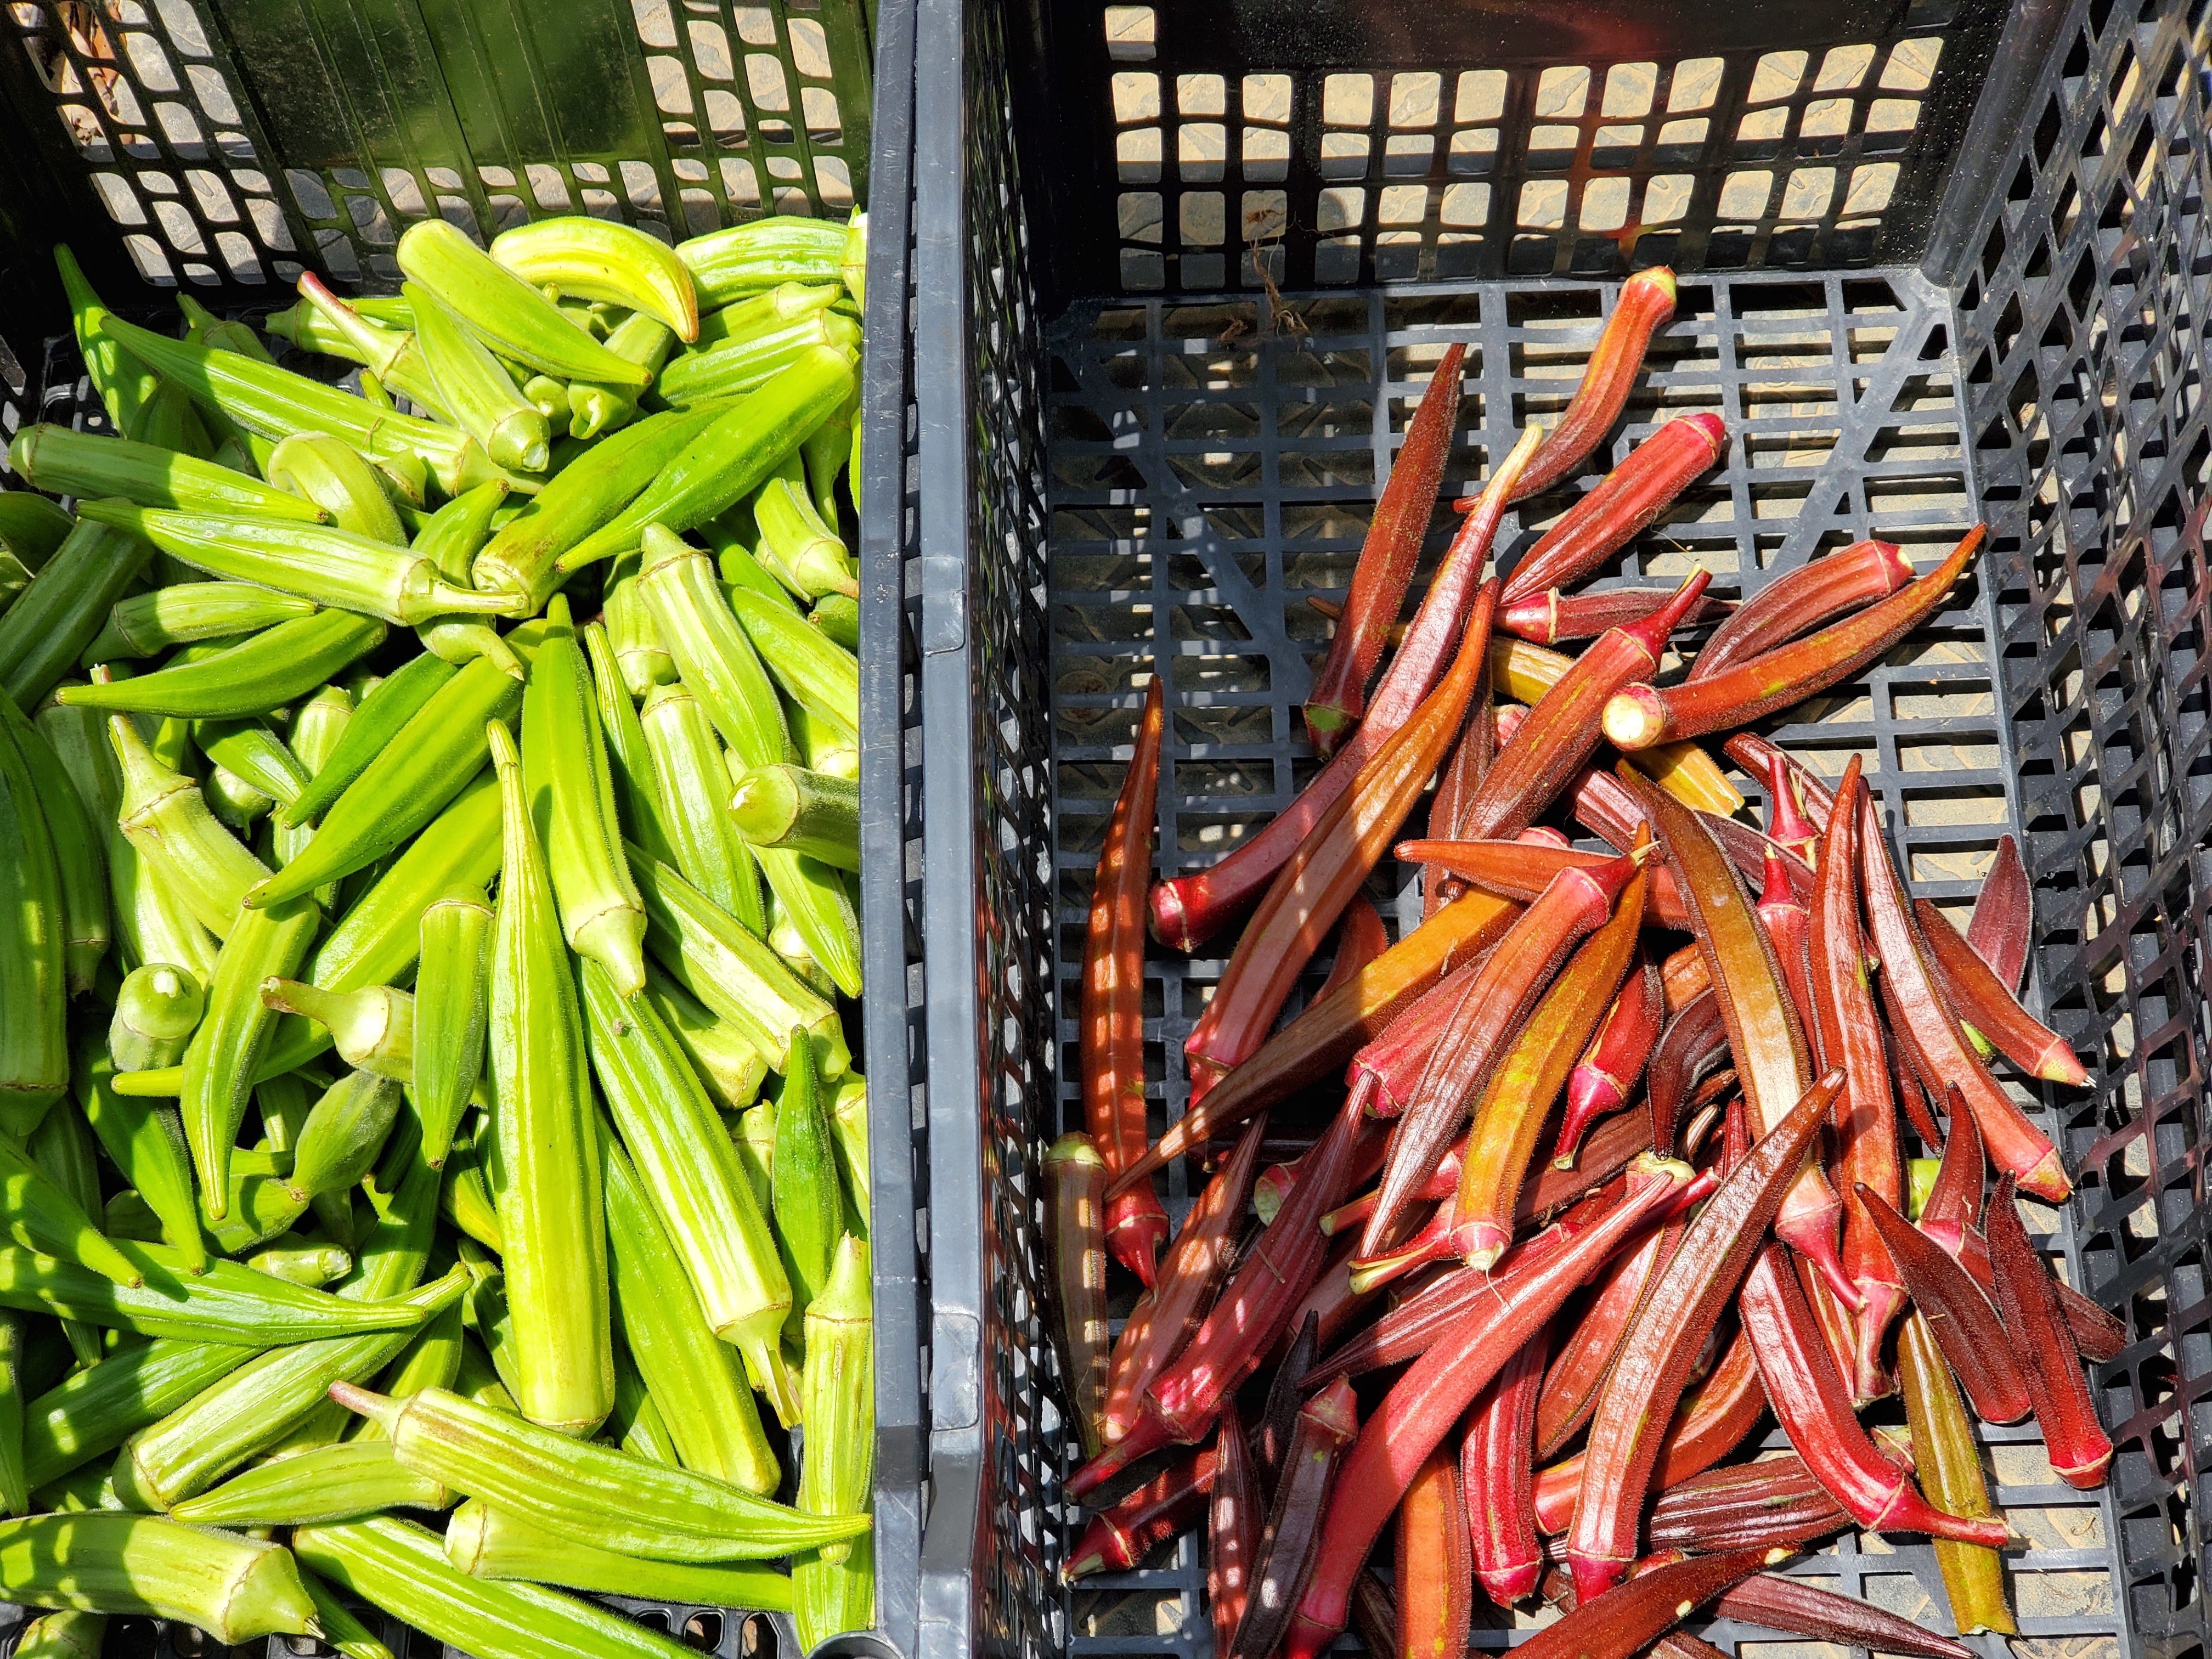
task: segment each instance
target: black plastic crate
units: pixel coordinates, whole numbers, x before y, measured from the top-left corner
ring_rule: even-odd
[[[871,225],[859,545],[863,587],[863,927],[867,986],[855,1043],[871,1081],[878,1424],[875,1630],[825,1644],[824,1654],[915,1654],[924,1466],[919,1325],[927,1237],[909,1223],[922,1145],[918,935],[907,914],[918,902],[918,785],[894,734],[912,720],[912,653],[899,608],[902,549],[910,532],[911,392],[908,289],[915,9],[906,0],[567,0],[549,7],[486,0],[34,0],[0,15],[0,446],[26,422],[44,418],[99,428],[106,419],[83,378],[50,250],[66,240],[108,302],[140,319],[173,325],[178,290],[252,320],[291,302],[294,282],[310,269],[344,293],[396,291],[395,244],[408,223],[435,213],[483,240],[512,223],[560,212],[622,218],[672,240],[773,212],[840,218],[866,208]],[[654,1628],[721,1659],[798,1651],[787,1616],[609,1599]],[[110,1655],[194,1656],[223,1651],[193,1631],[118,1618],[106,1644]],[[442,1648],[372,1610],[368,1618],[401,1659],[431,1659]],[[268,1657],[329,1651],[307,1640],[272,1638]],[[10,1648],[22,1612],[0,1602],[0,1649]]]
[[[2212,6],[2148,3],[1572,4],[1542,8],[923,0],[917,90],[917,387],[924,492],[914,558],[927,756],[924,949],[931,1049],[933,1506],[924,1547],[924,1637],[932,1651],[1206,1654],[1199,1540],[1139,1571],[1061,1591],[1056,1571],[1083,1516],[1056,1488],[1071,1463],[1044,1328],[1042,1149],[1079,1112],[1073,1014],[1091,872],[1148,675],[1169,675],[1159,871],[1202,867],[1288,801],[1314,768],[1296,715],[1326,629],[1308,597],[1342,597],[1388,459],[1445,342],[1468,344],[1467,376],[1446,489],[1476,480],[1528,421],[1555,418],[1626,272],[1672,263],[1683,293],[1608,458],[1675,414],[1711,409],[1729,422],[1729,454],[1623,561],[1629,580],[1707,564],[1721,592],[1747,594],[1823,548],[1880,533],[1921,562],[1983,518],[1991,541],[1946,613],[1868,676],[1765,726],[1831,777],[1859,749],[1917,893],[1960,905],[2009,829],[2036,884],[2035,995],[2094,1066],[2094,1089],[2027,1095],[2078,1182],[2045,1242],[2063,1273],[2128,1319],[2132,1344],[2094,1379],[2119,1451],[2104,1491],[2078,1494],[2051,1478],[2032,1427],[1985,1434],[2001,1500],[2033,1547],[2009,1558],[2024,1654],[2202,1653],[2207,1637],[2200,1477],[2212,1456],[2212,1332],[2197,1156],[2209,1041],[2203,994],[2212,781],[2204,679],[2207,309]],[[1948,1610],[1926,1545],[1845,1543],[1798,1569],[1944,1629]],[[1156,1130],[1187,1100],[1181,1045],[1223,961],[1154,950],[1147,970]],[[1498,545],[1510,561],[1597,471],[1509,516]],[[1387,918],[1418,916],[1413,894],[1376,888]],[[1732,1649],[1767,1636],[1720,1624],[1706,1634]]]

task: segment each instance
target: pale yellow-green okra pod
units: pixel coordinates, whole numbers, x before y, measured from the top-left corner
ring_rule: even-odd
[[[490,971],[489,1048],[495,1092],[499,1180],[495,1188],[517,1366],[518,1404],[529,1419],[568,1434],[588,1434],[613,1404],[613,1369],[598,1127],[591,1111],[577,997],[545,864],[525,793],[520,758],[505,726],[495,720],[486,729],[502,793],[503,862]]]
[[[222,1644],[237,1644],[273,1634],[307,1635],[318,1631],[316,1613],[286,1547],[227,1533],[195,1528],[155,1516],[99,1512],[40,1515],[0,1522],[0,1596],[27,1605],[161,1618],[194,1626]]]
[[[422,1126],[424,1158],[435,1168],[444,1164],[464,1109],[483,1074],[488,1018],[489,947],[495,918],[480,890],[464,887],[440,896],[423,909],[420,927],[421,947],[415,1000],[414,1102]]]
[[[553,1584],[599,1593],[717,1607],[786,1612],[792,1607],[792,1579],[774,1567],[748,1563],[701,1565],[649,1561],[604,1550],[571,1535],[557,1535],[471,1499],[455,1510],[446,1526],[445,1549],[452,1565],[477,1578]]]
[[[610,772],[616,787],[625,835],[664,864],[677,862],[662,810],[663,787],[655,758],[641,723],[639,714],[622,677],[605,623],[593,621],[581,631],[591,669],[594,700],[607,745]]]
[[[656,686],[646,697],[639,717],[660,786],[661,816],[678,869],[691,884],[756,935],[765,935],[768,925],[756,862],[723,803],[727,775],[719,739],[703,707],[683,684]]]
[[[872,1500],[875,1435],[872,1291],[869,1248],[864,1242],[849,1235],[840,1243],[829,1281],[806,1310],[804,1389],[806,1431],[796,1504],[809,1513],[844,1514],[869,1510]],[[793,1586],[801,1646],[809,1651],[830,1637],[847,1631],[871,1629],[875,1620],[872,1536],[866,1536],[793,1559]]]

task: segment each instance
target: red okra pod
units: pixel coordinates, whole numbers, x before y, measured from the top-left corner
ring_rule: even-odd
[[[1626,1106],[1643,1073],[1658,1038],[1663,1012],[1663,990],[1657,967],[1639,951],[1638,961],[1567,1079],[1565,1108],[1554,1152],[1553,1168],[1572,1168],[1583,1138],[1591,1123]],[[1655,899],[1664,866],[1650,872],[1646,894]]]
[[[1319,1345],[1319,1314],[1300,1314],[1293,1339],[1269,1387],[1256,1432],[1257,1474],[1263,1511],[1285,1467],[1299,1410],[1307,1391],[1304,1384],[1311,1374]]]
[[[1245,929],[1212,998],[1185,1042],[1194,1097],[1201,1097],[1224,1073],[1249,1057],[1264,1043],[1299,975],[1352,897],[1371,872],[1443,760],[1461,725],[1483,659],[1484,644],[1471,634],[1452,666],[1413,716],[1362,769],[1352,787],[1280,869]]]
[[[1513,1651],[1522,1659],[1631,1659],[1708,1601],[1757,1571],[1790,1559],[1788,1548],[1750,1549],[1687,1558],[1644,1568],[1608,1595],[1577,1593],[1578,1604],[1558,1621],[1540,1630]]]
[[[1967,942],[2006,988],[2017,993],[2024,979],[2032,922],[2032,896],[2015,839],[2008,833],[2001,838],[1973,908],[1966,933]]]
[[[1372,1117],[1386,1120],[1399,1117],[1418,1087],[1437,1043],[1445,1032],[1467,988],[1484,971],[1492,953],[1486,950],[1458,964],[1396,1016],[1381,1034],[1354,1054],[1345,1075],[1347,1088],[1365,1086],[1369,1094],[1366,1109]]]
[[[1893,1207],[1902,1200],[1902,1170],[1890,1072],[1859,919],[1860,756],[1851,756],[1837,798],[1847,810],[1831,813],[1818,856],[1808,939],[1815,1043],[1823,1063],[1842,1066],[1848,1080],[1836,1123],[1836,1172],[1845,1197],[1841,1260],[1859,1295],[1851,1373],[1854,1397],[1866,1399],[1883,1393],[1881,1356],[1889,1327],[1904,1307],[1905,1285],[1853,1189],[1863,1183]]]
[[[1674,589],[1637,587],[1607,589],[1578,595],[1554,588],[1502,608],[1496,624],[1499,631],[1545,646],[1601,635],[1608,629],[1640,621],[1671,600]],[[1732,601],[1704,597],[1679,625],[1692,628],[1729,617],[1735,608]]]
[[[1611,855],[1515,839],[1469,840],[1420,839],[1399,842],[1393,853],[1401,860],[1437,866],[1474,888],[1525,902],[1533,901],[1562,867],[1590,868],[1607,861]],[[1653,869],[1648,909],[1650,921],[1677,929],[1687,927],[1686,914],[1669,873],[1662,866]]]
[[[1694,937],[1722,1013],[1756,1135],[1767,1136],[1803,1092],[1810,1072],[1808,1051],[1772,946],[1757,925],[1735,867],[1711,832],[1712,818],[1690,811],[1626,769],[1621,775],[1652,820],[1694,924]],[[1776,1233],[1814,1261],[1844,1304],[1856,1307],[1857,1293],[1844,1275],[1837,1255],[1841,1206],[1814,1158],[1799,1172],[1774,1221]]]
[[[1647,1101],[1654,1147],[1665,1155],[1674,1155],[1676,1135],[1684,1120],[1686,1107],[1699,1081],[1726,1060],[1730,1052],[1722,1004],[1709,987],[1689,1000],[1662,1027],[1648,1067]]]
[[[1723,1618],[1848,1647],[1912,1656],[1919,1659],[1975,1659],[1974,1651],[1955,1639],[1943,1638],[1905,1618],[1799,1578],[1772,1573],[1757,1573],[1721,1595],[1715,1610]]]
[[[1199,1322],[1231,1262],[1267,1122],[1264,1112],[1249,1121],[1234,1152],[1211,1180],[1176,1237],[1148,1305],[1129,1318],[1114,1347],[1103,1422],[1103,1443],[1118,1443],[1141,1414],[1144,1391],[1184,1344]]]
[[[1062,1570],[1063,1583],[1102,1571],[1130,1571],[1159,1546],[1189,1527],[1205,1510],[1218,1481],[1218,1448],[1209,1448],[1174,1462],[1153,1478],[1092,1516]]]
[[[1832,618],[1858,611],[1890,596],[1914,579],[1912,567],[1895,544],[1866,539],[1816,559],[1776,579],[1736,610],[1707,641],[1691,666],[1687,678],[1695,681],[1764,654],[1809,632]]]
[[[1293,1328],[1302,1328],[1309,1316],[1316,1322],[1316,1345],[1335,1346],[1362,1316],[1372,1300],[1372,1293],[1354,1291],[1350,1285],[1350,1267],[1353,1249],[1352,1241],[1346,1239],[1333,1245],[1327,1264],[1291,1317]],[[1279,1339],[1278,1352],[1284,1346]]]
[[[1112,1173],[1141,1157],[1146,1144],[1144,980],[1146,896],[1151,879],[1164,707],[1164,678],[1155,673],[1146,697],[1134,751],[1106,830],[1096,872],[1086,935],[1079,1016],[1085,1127]],[[1146,1285],[1153,1284],[1157,1258],[1169,1232],[1166,1214],[1156,1193],[1148,1183],[1121,1194],[1107,1204],[1106,1243],[1113,1256]]]
[[[1452,1196],[1458,1189],[1468,1141],[1464,1136],[1447,1152],[1426,1183],[1414,1194],[1413,1201],[1435,1203]],[[1322,1220],[1323,1231],[1333,1237],[1361,1224],[1373,1211],[1376,1194],[1371,1190],[1330,1211]]]
[[[1806,817],[1796,772],[1786,757],[1777,750],[1770,760],[1768,773],[1768,836],[1783,851],[1792,854],[1809,866],[1815,863],[1818,838],[1823,825],[1816,825]]]
[[[1762,1251],[1744,1281],[1738,1305],[1770,1404],[1793,1445],[1828,1492],[1860,1526],[1877,1531],[1911,1531],[1999,1548],[2009,1540],[2002,1522],[1965,1519],[1935,1509],[1922,1495],[1908,1474],[1879,1450],[1853,1415],[1848,1395],[1817,1328],[1796,1269],[1784,1247],[1774,1243]]]
[[[1316,752],[1324,757],[1334,751],[1365,710],[1365,690],[1381,658],[1388,633],[1399,614],[1431,520],[1458,411],[1464,345],[1448,344],[1408,426],[1371,518],[1342,615],[1304,711],[1307,732]]]
[[[1391,942],[1379,913],[1364,893],[1357,893],[1347,903],[1338,925],[1331,967],[1321,994],[1332,993],[1381,957],[1389,948]]]
[[[1549,1349],[1547,1335],[1540,1330],[1526,1342],[1476,1400],[1462,1444],[1462,1461],[1467,1524],[1471,1529],[1476,1576],[1488,1596],[1503,1608],[1534,1593],[1543,1569],[1543,1554],[1534,1521],[1534,1423]]]
[[[1455,836],[1462,811],[1493,760],[1497,744],[1492,666],[1486,655],[1457,745],[1438,777],[1427,821],[1428,834],[1434,838]],[[1467,883],[1446,869],[1431,864],[1422,871],[1422,918],[1425,921],[1465,891]]]
[[[1288,1639],[1291,1659],[1313,1659],[1346,1625],[1351,1587],[1376,1538],[1419,1469],[1485,1386],[1631,1232],[1686,1186],[1693,1173],[1684,1164],[1648,1158],[1632,1170],[1626,1195],[1594,1228],[1522,1267],[1514,1264],[1490,1276],[1485,1299],[1407,1370],[1367,1423],[1346,1462],[1323,1527],[1320,1564],[1300,1605]]]
[[[1533,708],[1494,761],[1460,814],[1462,834],[1471,839],[1514,836],[1529,825],[1579,771],[1601,741],[1601,720],[1609,700],[1620,688],[1655,673],[1673,630],[1699,600],[1711,577],[1700,567],[1675,592],[1670,603],[1636,623],[1610,629],[1588,647]]]
[[[1919,1231],[1879,1194],[1862,1184],[1855,1194],[1907,1291],[1936,1340],[1978,1416],[1990,1423],[2017,1423],[2033,1408],[2027,1382],[2013,1337],[1990,1298],[1953,1257],[1933,1240]]]
[[[2018,1213],[2012,1176],[1999,1181],[1987,1212],[1986,1227],[2000,1311],[2018,1345],[2038,1426],[2042,1430],[2051,1468],[2069,1486],[2091,1491],[2101,1486],[2113,1455],[2113,1444],[2100,1420],[2050,1267],[2028,1237]]]
[[[1637,1153],[1653,1148],[1647,1115],[1632,1113],[1603,1121],[1586,1139],[1573,1166],[1563,1169],[1555,1163],[1538,1170],[1534,1180],[1525,1186],[1516,1206],[1516,1224],[1550,1218],[1565,1206],[1613,1178]]]
[[[1674,274],[1664,266],[1656,266],[1632,274],[1624,283],[1566,410],[1534,455],[1511,496],[1516,501],[1550,488],[1579,469],[1616,422],[1635,385],[1652,333],[1672,319],[1677,299]]]
[[[1694,1362],[1723,1308],[1735,1292],[1842,1085],[1841,1075],[1832,1072],[1815,1084],[1732,1170],[1685,1234],[1683,1243],[1645,1301],[1609,1375],[1593,1417],[1569,1547],[1569,1559],[1578,1595],[1592,1599],[1616,1583],[1635,1557],[1638,1520],[1668,1425]]]
[[[1856,676],[1938,610],[1981,544],[1986,526],[1976,525],[1934,571],[1863,611],[1799,640],[1705,678],[1662,690],[1644,683],[1630,686],[1608,703],[1603,719],[1605,735],[1626,752],[1747,725]]]
[[[1987,1154],[2000,1170],[2016,1176],[2023,1190],[2052,1203],[2063,1200],[2072,1190],[2057,1152],[2004,1091],[1960,1031],[1954,1012],[1945,1001],[1930,973],[1924,945],[1869,800],[1861,806],[1862,860],[1865,900],[1874,951],[1881,963],[1880,982],[1893,1033],[1915,1072],[1931,1090],[1946,1091],[1955,1085],[1974,1118]]]
[[[1470,1531],[1469,1488],[1463,1485],[1462,1468],[1447,1446],[1432,1452],[1399,1504],[1395,1529],[1395,1578],[1397,1620],[1393,1651],[1398,1659],[1463,1659],[1473,1613],[1475,1554]]]
[[[1771,779],[1778,763],[1786,769],[1794,782],[1797,801],[1807,812],[1814,829],[1825,830],[1833,805],[1833,792],[1795,757],[1755,732],[1740,732],[1729,737],[1723,745],[1723,752],[1753,775]]]
[[[1103,1158],[1087,1134],[1068,1133],[1056,1139],[1045,1153],[1043,1166],[1052,1195],[1052,1236],[1054,1283],[1077,1429],[1087,1455],[1096,1457],[1103,1445],[1103,1429],[1109,1361],[1103,1228],[1106,1172]]]
[[[1395,1244],[1396,1228],[1412,1193],[1424,1184],[1456,1133],[1495,1057],[1505,1051],[1529,1009],[1579,939],[1604,924],[1638,862],[1626,856],[1595,871],[1564,870],[1513,926],[1459,998],[1407,1110],[1398,1118],[1386,1159],[1376,1205],[1361,1235],[1360,1255],[1377,1256]]]
[[[1650,1230],[1602,1269],[1590,1301],[1560,1345],[1546,1373],[1537,1407],[1534,1447],[1537,1459],[1554,1458],[1588,1421],[1613,1360],[1646,1294],[1680,1245],[1687,1219],[1678,1217]]]
[[[1809,1041],[1816,1036],[1810,993],[1808,944],[1809,917],[1808,908],[1796,896],[1790,878],[1784,854],[1776,846],[1766,848],[1762,888],[1755,902],[1755,914],[1775,953],[1793,1009]]]
[[[1850,1518],[1820,1485],[1801,1456],[1789,1453],[1778,1457],[1708,1470],[1663,1490],[1654,1504],[1647,1532],[1653,1550],[1679,1549],[1703,1553],[1770,1545],[1802,1545],[1847,1528]]]
[[[1392,1017],[1454,964],[1481,950],[1521,913],[1517,904],[1472,892],[1404,938],[1356,979],[1314,1003],[1224,1079],[1202,1102],[1194,1103],[1146,1153],[1115,1178],[1115,1189],[1146,1179],[1175,1157],[1200,1151],[1210,1139],[1348,1061],[1359,1048],[1385,1030]]]
[[[1298,1181],[1312,1149],[1309,1147],[1296,1158],[1273,1164],[1261,1173],[1252,1185],[1252,1209],[1264,1224],[1271,1224]],[[1348,1186],[1372,1179],[1380,1169],[1388,1131],[1370,1106],[1342,1177]],[[1334,1231],[1324,1218],[1323,1231]]]
[[[1502,599],[1508,605],[1554,587],[1571,587],[1657,519],[1689,484],[1715,465],[1726,446],[1726,428],[1718,416],[1704,414],[1669,420],[1588,492],[1533,547],[1508,578]]]
[[[2069,1043],[2026,1011],[2010,988],[1930,901],[1918,900],[1913,907],[1921,938],[1928,947],[1928,963],[1947,1001],[1958,1015],[2016,1066],[2042,1080],[2079,1087],[2087,1085],[2089,1076]]]
[[[1216,1469],[1206,1510],[1207,1523],[1206,1584],[1217,1653],[1229,1653],[1249,1601],[1264,1522],[1262,1494],[1255,1479],[1240,1418],[1232,1398],[1224,1403],[1214,1451]]]
[[[1360,1431],[1357,1402],[1350,1384],[1340,1380],[1312,1396],[1300,1410],[1289,1454],[1261,1537],[1253,1589],[1231,1651],[1232,1659],[1268,1659],[1278,1649],[1315,1571],[1323,1544],[1322,1524],[1346,1448]]]

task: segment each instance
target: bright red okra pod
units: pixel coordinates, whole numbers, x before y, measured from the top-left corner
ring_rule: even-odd
[[[1776,579],[1727,618],[1707,641],[1692,664],[1687,678],[1692,681],[1706,678],[1734,665],[1750,660],[1809,632],[1834,617],[1855,611],[1890,596],[1913,579],[1913,568],[1895,544],[1867,539],[1814,560]]]
[[[1632,273],[1624,283],[1567,407],[1535,453],[1510,497],[1516,501],[1552,487],[1579,469],[1617,422],[1635,385],[1652,334],[1673,319],[1677,296],[1674,273],[1662,265]]]
[[[2113,1455],[2113,1444],[2100,1420],[2051,1269],[2027,1236],[2017,1210],[2013,1178],[2001,1177],[1990,1202],[1986,1226],[2000,1308],[2008,1331],[2016,1334],[2028,1389],[2052,1469],[2069,1485],[2082,1491],[2101,1486]]]
[[[1609,629],[1637,623],[1670,602],[1675,590],[1664,588],[1613,588],[1583,593],[1568,593],[1556,588],[1502,608],[1495,624],[1500,632],[1546,646],[1601,635]],[[1706,596],[1683,618],[1680,627],[1693,627],[1726,618],[1735,609],[1733,602]]]
[[[1583,1138],[1593,1122],[1626,1106],[1657,1042],[1663,1014],[1663,988],[1656,965],[1639,952],[1638,961],[1567,1080],[1565,1106],[1553,1159],[1553,1168],[1572,1168]],[[1646,895],[1655,901],[1664,867],[1650,870]]]
[[[1475,1401],[1462,1443],[1462,1475],[1477,1577],[1487,1595],[1500,1607],[1508,1607],[1534,1592],[1544,1562],[1534,1510],[1534,1421],[1548,1356],[1548,1337],[1540,1330],[1514,1355]]]
[[[1631,452],[1626,459],[1582,496],[1513,568],[1502,598],[1508,605],[1555,587],[1573,586],[1651,524],[1692,483],[1717,463],[1726,446],[1726,428],[1718,416],[1704,414],[1670,420]]]
[[[1127,1571],[1138,1565],[1152,1551],[1186,1528],[1205,1511],[1217,1480],[1218,1463],[1217,1449],[1211,1448],[1183,1457],[1112,1504],[1094,1513],[1061,1571],[1064,1583],[1103,1571]]]

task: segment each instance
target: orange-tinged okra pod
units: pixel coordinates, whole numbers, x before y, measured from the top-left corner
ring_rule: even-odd
[[[1145,701],[1135,750],[1106,830],[1096,872],[1087,929],[1079,1004],[1080,1048],[1085,1127],[1113,1174],[1142,1155],[1146,1142],[1144,1006],[1145,900],[1150,885],[1164,709],[1164,678],[1155,673]],[[1167,1216],[1149,1182],[1109,1200],[1105,1222],[1108,1249],[1147,1286],[1154,1282],[1155,1263],[1169,1233]]]
[[[1619,1581],[1636,1555],[1639,1519],[1668,1423],[1699,1351],[1746,1272],[1841,1088],[1842,1074],[1832,1072],[1814,1085],[1753,1146],[1694,1218],[1675,1255],[1643,1304],[1594,1411],[1567,1553],[1578,1595],[1593,1599]]]
[[[1194,1096],[1201,1098],[1220,1075],[1260,1049],[1303,969],[1382,856],[1443,759],[1462,720],[1483,659],[1484,643],[1470,633],[1451,668],[1416,714],[1364,768],[1346,793],[1279,871],[1246,928],[1211,1000],[1185,1042]]]
[[[1325,757],[1336,748],[1365,710],[1365,693],[1410,583],[1436,501],[1457,416],[1465,346],[1456,341],[1446,347],[1408,427],[1369,526],[1342,615],[1304,711],[1307,733],[1316,752]]]
[[[1778,577],[1738,608],[1710,637],[1692,664],[1686,678],[1698,681],[1760,655],[1809,632],[1834,617],[1854,611],[1889,597],[1913,579],[1912,568],[1895,544],[1870,539],[1854,544]]]
[[[1673,319],[1677,298],[1675,276],[1668,267],[1656,266],[1634,273],[1625,281],[1567,408],[1537,450],[1510,498],[1515,501],[1536,494],[1572,475],[1589,456],[1619,418],[1635,385],[1652,334]]]
[[[1473,1612],[1474,1569],[1470,1506],[1460,1463],[1447,1447],[1432,1451],[1400,1503],[1395,1528],[1396,1659],[1462,1659]]]
[[[1515,568],[1505,584],[1503,599],[1507,605],[1553,588],[1572,586],[1652,523],[1690,483],[1716,464],[1726,447],[1726,428],[1719,416],[1702,414],[1669,420],[1580,499],[1537,543]]]
[[[1103,1220],[1106,1167],[1098,1149],[1088,1135],[1072,1132],[1055,1139],[1044,1156],[1043,1167],[1049,1185],[1054,1283],[1076,1425],[1087,1456],[1096,1457],[1103,1446],[1103,1428],[1109,1360]]]
[[[1981,545],[1986,527],[1977,524],[1935,570],[1856,616],[1710,677],[1662,690],[1645,683],[1629,686],[1609,702],[1603,717],[1605,734],[1621,750],[1632,752],[1669,742],[1747,725],[1850,678],[1881,657],[1939,608]]]

